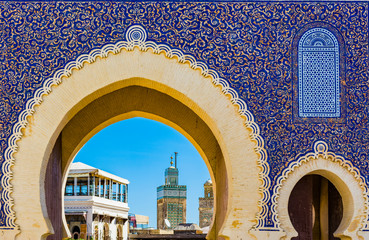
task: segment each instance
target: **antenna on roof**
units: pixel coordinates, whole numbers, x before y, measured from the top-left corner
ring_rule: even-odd
[[[177,170],[177,158],[178,152],[174,152],[175,154],[175,167]]]

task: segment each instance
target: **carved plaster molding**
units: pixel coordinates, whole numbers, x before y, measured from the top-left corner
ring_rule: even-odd
[[[369,201],[368,196],[369,190],[364,178],[361,175],[359,169],[353,166],[351,162],[346,160],[341,156],[328,151],[328,144],[323,141],[318,141],[314,143],[313,152],[310,152],[303,156],[298,158],[296,161],[292,161],[277,180],[274,188],[272,200],[272,205],[271,209],[273,217],[273,220],[276,224],[276,228],[280,228],[280,224],[279,217],[277,211],[278,202],[281,188],[283,187],[284,183],[292,172],[296,171],[299,167],[311,161],[317,160],[318,158],[322,158],[325,160],[330,161],[334,163],[338,163],[341,167],[347,170],[355,179],[360,187],[362,191],[365,205],[365,213],[367,214],[369,210]],[[369,231],[369,224],[368,219],[364,219],[362,223],[361,231]]]
[[[70,77],[73,69],[82,69],[85,63],[92,63],[96,61],[97,57],[103,58],[107,58],[109,53],[117,54],[123,50],[130,51],[138,50],[145,52],[150,49],[156,54],[164,53],[166,57],[176,59],[180,63],[189,63],[190,67],[195,70],[199,69],[204,77],[210,77],[214,86],[220,86],[224,95],[229,96],[232,104],[238,107],[238,112],[245,119],[244,123],[247,128],[251,130],[250,137],[256,143],[255,150],[259,154],[258,165],[261,170],[259,174],[262,185],[259,190],[262,194],[262,198],[259,202],[259,212],[257,215],[258,222],[256,228],[264,226],[268,211],[267,201],[268,203],[271,197],[269,191],[270,185],[268,157],[264,145],[264,141],[260,134],[259,126],[255,123],[253,115],[248,109],[246,102],[239,98],[238,94],[229,84],[225,79],[221,78],[215,70],[209,69],[206,63],[197,60],[192,55],[184,54],[180,49],[173,49],[169,46],[165,44],[161,44],[151,41],[147,41],[147,31],[141,26],[135,25],[128,28],[126,35],[126,41],[121,41],[114,44],[108,44],[101,48],[93,50],[88,54],[83,54],[74,61],[69,62],[64,68],[59,70],[54,73],[53,77],[47,79],[40,88],[36,90],[32,99],[28,100],[24,110],[20,114],[17,121],[13,127],[12,134],[8,140],[8,146],[4,154],[4,163],[2,167],[2,173],[1,184],[3,188],[1,197],[4,201],[3,209],[7,216],[6,227],[0,228],[4,230],[9,230],[18,228],[15,222],[16,215],[13,209],[14,202],[11,196],[12,191],[12,187],[10,182],[13,176],[11,169],[15,162],[14,153],[18,152],[18,147],[17,143],[22,137],[22,130],[26,128],[28,124],[27,118],[35,113],[35,107],[39,105],[43,102],[43,98],[52,92],[52,87],[62,83],[62,77]]]

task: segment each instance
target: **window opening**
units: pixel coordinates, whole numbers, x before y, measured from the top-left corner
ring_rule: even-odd
[[[299,83],[299,117],[340,117],[340,103],[339,64],[339,46],[336,37],[328,30],[321,28],[315,28],[306,32],[300,39],[298,49],[298,65],[299,71],[298,75]]]

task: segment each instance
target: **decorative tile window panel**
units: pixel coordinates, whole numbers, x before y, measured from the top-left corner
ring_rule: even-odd
[[[336,38],[332,33],[325,29],[321,28],[315,28],[306,32],[300,39],[298,53],[299,79],[299,117],[340,117],[340,103],[339,98],[340,94],[339,73],[339,46]]]

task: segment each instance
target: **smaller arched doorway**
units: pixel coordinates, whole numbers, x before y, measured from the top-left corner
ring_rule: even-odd
[[[334,233],[338,228],[342,220],[343,214],[343,210],[342,197],[334,185],[327,179],[319,175],[306,175],[298,181],[291,193],[289,200],[288,207],[289,216],[293,226],[298,233],[298,236],[291,239],[298,240],[340,240],[334,237]]]
[[[351,163],[340,156],[328,151],[328,146],[324,141],[319,141],[314,144],[314,151],[306,154],[291,162],[290,166],[284,171],[281,177],[277,180],[280,184],[275,191],[278,196],[276,203],[276,208],[281,227],[286,234],[285,239],[330,239],[360,239],[359,236],[365,237],[366,233],[361,230],[365,223],[367,205],[365,196],[367,189],[363,178],[359,175],[359,171],[353,167]],[[301,237],[301,228],[296,227],[296,216],[291,217],[291,213],[297,215],[305,219],[305,224],[310,225],[305,227],[312,235],[315,221],[319,219],[316,226],[321,229],[320,219],[329,216],[329,203],[331,208],[337,208],[330,211],[337,211],[334,215],[335,219],[331,218],[332,225],[330,230],[329,226],[322,226],[323,230],[331,232],[331,238],[327,238]],[[290,202],[295,202],[296,208],[306,208],[306,212],[295,212]],[[321,194],[321,189],[325,189],[323,192],[330,194],[333,201],[329,202],[325,194]],[[326,203],[328,207],[322,205],[321,196]],[[300,200],[294,198],[295,193]],[[320,213],[321,207],[325,212]],[[336,238],[332,238],[333,233]],[[315,203],[313,198],[316,198]]]
[[[80,228],[78,226],[74,226],[72,230],[72,233],[73,239],[79,239],[80,237]]]
[[[122,226],[118,226],[117,229],[117,240],[123,240],[123,231]]]
[[[103,230],[103,239],[106,240],[110,240],[110,236],[109,225],[107,224],[105,224]]]

